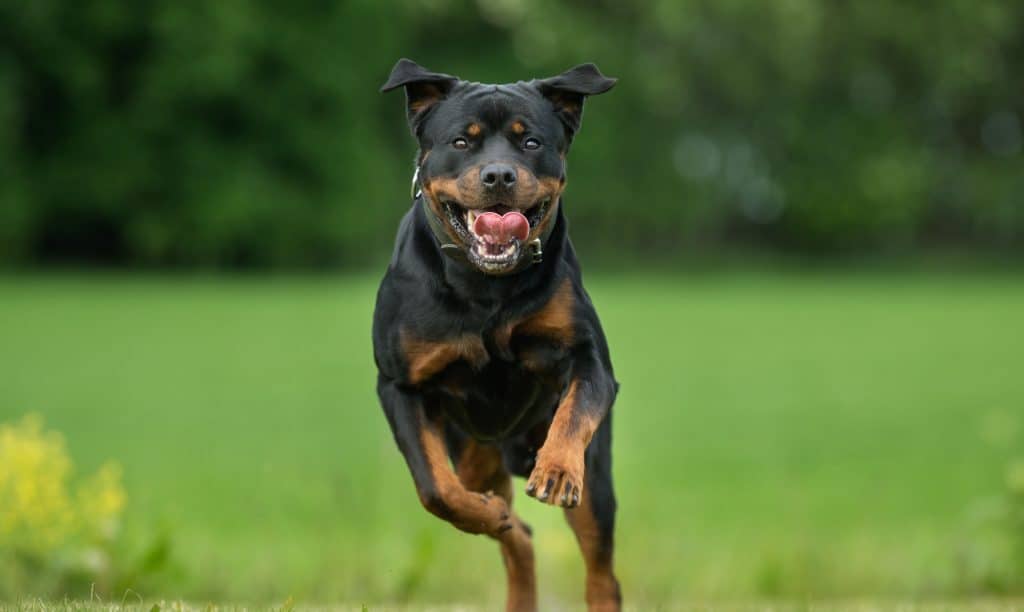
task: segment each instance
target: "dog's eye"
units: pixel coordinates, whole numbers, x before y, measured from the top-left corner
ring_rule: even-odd
[[[540,149],[541,145],[540,141],[534,138],[528,138],[523,142],[523,147],[528,150],[535,150]]]
[[[468,141],[464,138],[459,137],[453,140],[451,144],[456,149],[463,150],[468,148]]]

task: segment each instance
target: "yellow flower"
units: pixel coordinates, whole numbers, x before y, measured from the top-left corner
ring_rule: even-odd
[[[113,463],[106,463],[78,489],[76,506],[83,530],[87,533],[107,540],[115,535],[118,525],[118,520],[126,502],[126,496],[121,484],[121,467]]]
[[[83,538],[108,540],[115,533],[125,502],[125,494],[121,484],[121,470],[116,464],[107,464],[80,486],[73,497],[70,492],[70,483],[73,467],[63,437],[55,432],[44,431],[42,421],[38,416],[30,415],[13,424],[0,424],[0,546],[9,545],[39,554],[51,552]]]

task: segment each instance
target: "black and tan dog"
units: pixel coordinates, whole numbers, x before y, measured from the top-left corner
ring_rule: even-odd
[[[603,331],[583,284],[564,214],[565,158],[580,123],[585,97],[607,91],[616,83],[588,63],[551,78],[503,85],[473,83],[426,69],[404,58],[397,63],[381,91],[405,87],[408,122],[419,143],[412,205],[399,227],[393,256],[378,293],[373,330],[379,396],[396,441],[410,469],[420,499],[427,510],[466,532],[487,535],[499,541],[507,572],[509,610],[535,610],[537,601],[530,529],[512,511],[512,475],[528,477],[527,494],[547,504],[562,506],[581,547],[586,567],[586,600],[591,610],[618,610],[622,599],[612,566],[615,507],[611,473],[611,407],[618,392]]]

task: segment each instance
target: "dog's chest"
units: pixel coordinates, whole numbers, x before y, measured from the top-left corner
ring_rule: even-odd
[[[447,413],[474,435],[483,438],[501,437],[553,408],[568,382],[572,351],[576,337],[573,294],[571,285],[565,283],[543,307],[524,316],[516,317],[480,331],[455,334],[436,340],[422,340],[410,332],[402,332],[402,351],[405,357],[407,380],[440,402]]]
[[[506,325],[477,334],[467,333],[443,340],[431,341],[416,340],[411,335],[403,334],[402,343],[407,365],[408,381],[415,385],[432,384],[444,388],[464,383],[468,373],[471,378],[478,377],[485,381],[503,375],[514,378],[526,373],[542,376],[550,373],[568,356],[571,334],[569,330],[540,329],[532,325]]]
[[[500,439],[519,433],[545,417],[549,417],[568,382],[571,369],[568,347],[549,338],[513,334],[508,340],[508,347],[500,350],[496,345],[504,340],[491,338],[463,339],[461,353],[442,367],[434,376],[424,381],[421,386],[426,397],[436,401],[446,414],[467,433],[481,440]]]
[[[402,329],[401,334],[402,353],[405,357],[407,380],[415,386],[435,379],[455,365],[462,364],[475,371],[496,367],[510,371],[520,369],[537,374],[543,373],[565,358],[577,336],[574,323],[576,302],[571,284],[567,279],[542,307],[525,315],[508,320],[489,328],[473,331],[454,332],[437,339],[420,338],[414,331]]]

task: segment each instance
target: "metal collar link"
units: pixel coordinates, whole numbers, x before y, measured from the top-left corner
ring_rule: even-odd
[[[420,197],[422,193],[420,189],[418,189],[418,184],[420,169],[419,165],[415,169],[414,174],[412,178],[410,190],[410,195],[413,200]]]

